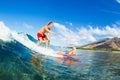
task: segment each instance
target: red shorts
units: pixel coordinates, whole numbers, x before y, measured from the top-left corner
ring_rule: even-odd
[[[37,33],[38,40],[40,38],[42,38],[43,41],[45,37],[46,39],[46,35],[42,35],[41,33]]]

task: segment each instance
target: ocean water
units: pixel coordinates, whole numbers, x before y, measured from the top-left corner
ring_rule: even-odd
[[[10,42],[5,42],[1,40],[0,41],[0,80],[119,80],[120,76],[120,52],[110,52],[92,51],[85,51],[77,50],[78,55],[79,54],[83,54],[82,56],[68,57],[53,57],[44,55],[34,51],[28,48],[16,41]]]
[[[36,44],[36,40],[31,36],[27,34],[23,33],[18,33],[14,31],[11,30],[1,22],[0,23],[0,80],[119,80],[120,78],[120,52],[109,52],[97,51],[77,50],[77,54],[84,54],[81,56],[67,57],[63,57],[54,53],[57,51],[64,51],[69,50],[69,49],[56,46],[50,45],[50,49],[49,47],[48,49],[44,48],[45,43],[44,45],[43,43],[43,47],[37,47]]]

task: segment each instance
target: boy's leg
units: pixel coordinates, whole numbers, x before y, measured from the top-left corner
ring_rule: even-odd
[[[41,39],[43,38],[39,38],[37,44],[37,46],[40,46],[43,40]]]

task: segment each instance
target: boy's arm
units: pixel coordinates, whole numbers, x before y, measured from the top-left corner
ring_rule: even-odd
[[[69,51],[69,54],[75,54],[75,52],[76,51],[73,50]]]
[[[72,53],[71,49],[68,54],[72,54]]]

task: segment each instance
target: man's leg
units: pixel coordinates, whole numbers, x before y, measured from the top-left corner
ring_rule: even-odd
[[[46,47],[47,49],[50,43],[50,39],[49,41],[46,37],[45,39],[46,45]]]
[[[39,38],[37,44],[37,46],[40,46],[43,40],[41,39],[43,38]]]

